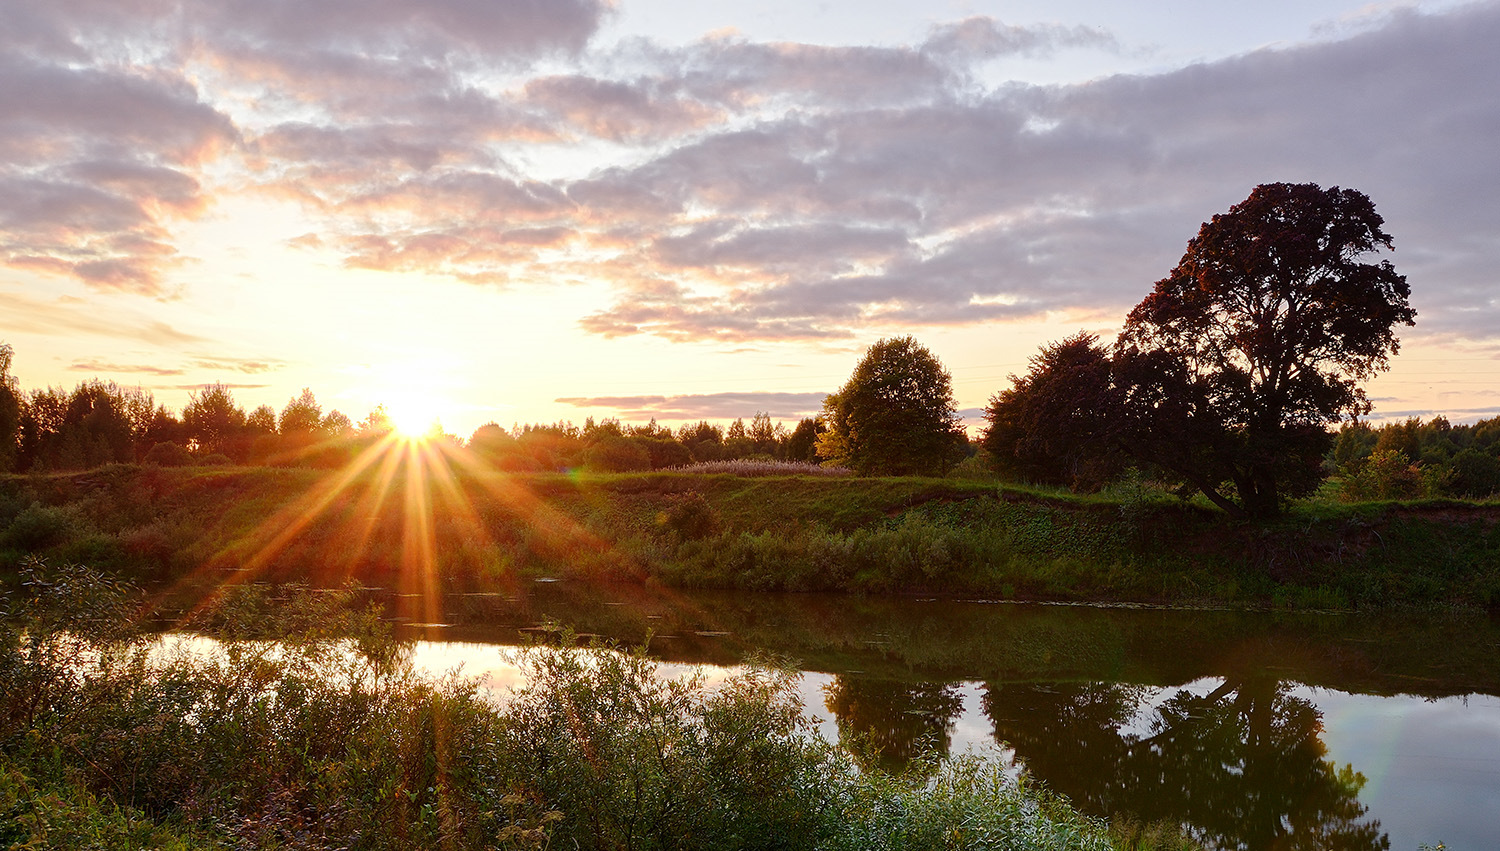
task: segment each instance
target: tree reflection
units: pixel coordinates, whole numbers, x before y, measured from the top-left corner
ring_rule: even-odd
[[[1144,733],[1129,725],[1149,694],[1139,687],[1104,684],[987,684],[982,706],[995,725],[995,737],[1013,747],[1029,773],[1082,809],[1101,815],[1132,814],[1145,821],[1168,821],[1185,825],[1191,834],[1210,847],[1251,851],[1292,851],[1296,849],[1388,849],[1389,841],[1356,798],[1366,779],[1349,767],[1340,769],[1325,759],[1321,714],[1309,701],[1289,694],[1289,684],[1259,677],[1228,680],[1205,696],[1181,690],[1156,708]]]
[[[962,698],[956,685],[930,682],[913,683],[841,674],[825,687],[825,706],[835,717],[841,741],[866,769],[875,768],[898,775],[924,763],[915,761],[925,757],[940,758],[949,754],[953,722],[962,709]]]

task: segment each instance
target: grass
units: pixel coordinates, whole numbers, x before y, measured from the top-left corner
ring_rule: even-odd
[[[386,488],[377,466],[349,478],[335,472],[280,468],[166,468],[117,465],[83,474],[0,478],[0,567],[37,552],[55,560],[84,561],[150,584],[217,582],[225,573],[333,587],[349,579],[402,591],[412,559],[426,554],[439,581],[452,590],[493,589],[540,576],[766,590],[976,594],[998,598],[1337,609],[1398,606],[1500,606],[1500,509],[1491,504],[1447,501],[1365,504],[1302,502],[1272,525],[1236,524],[1198,501],[1182,501],[1141,480],[1127,480],[1100,494],[1087,496],[962,479],[878,478],[678,472],[622,474],[518,474],[456,469],[449,479],[398,472]]]
[[[753,662],[724,682],[664,678],[646,655],[616,648],[577,648],[569,641],[523,655],[527,686],[498,702],[467,680],[414,675],[407,651],[370,611],[351,607],[348,593],[289,593],[279,602],[254,586],[225,595],[196,622],[218,639],[218,653],[163,654],[135,618],[142,600],[134,589],[86,567],[50,569],[33,560],[22,567],[23,591],[7,597],[0,630],[0,778],[0,837],[12,847],[349,849],[535,849],[871,849],[942,848],[1087,849],[1188,847],[1180,837],[1116,832],[1010,777],[996,764],[966,757],[937,766],[926,784],[860,769],[852,756],[817,737],[798,700],[794,673],[771,662]]]

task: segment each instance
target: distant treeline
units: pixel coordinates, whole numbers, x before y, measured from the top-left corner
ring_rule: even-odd
[[[180,414],[156,402],[150,391],[95,379],[79,383],[71,392],[59,387],[23,390],[9,373],[11,347],[0,343],[0,472],[46,472],[88,469],[111,463],[212,464],[337,467],[389,434],[395,426],[380,407],[356,423],[338,410],[325,412],[309,388],[289,400],[279,412],[267,404],[246,412],[225,384],[212,384],[195,391]],[[672,429],[654,422],[635,426],[612,419],[517,425],[507,429],[493,422],[479,427],[467,440],[448,434],[432,435],[502,470],[528,473],[584,468],[601,472],[649,471],[717,461],[766,460],[820,464],[819,437],[828,432],[823,417],[801,419],[792,429],[761,411],[726,427],[703,420]],[[1345,423],[1337,433],[1323,466],[1337,481],[1338,495],[1349,501],[1443,497],[1483,498],[1500,492],[1500,417],[1458,426],[1439,416],[1427,422],[1414,418],[1375,427],[1363,422]],[[1056,481],[1010,459],[998,464],[974,440],[965,447],[972,461],[961,468],[966,473],[992,469],[1001,479],[1038,484],[1078,484],[1069,478]],[[1106,474],[1081,489],[1092,490],[1128,473],[1126,466],[1102,461]]]
[[[1450,496],[1480,498],[1500,493],[1500,416],[1468,425],[1453,425],[1442,415],[1424,423],[1416,417],[1376,428],[1361,422],[1343,424],[1325,464],[1339,479],[1342,496],[1349,501]]]
[[[290,399],[280,411],[264,404],[248,412],[235,401],[230,387],[211,384],[193,392],[180,415],[156,402],[150,391],[96,379],[82,382],[71,391],[58,387],[23,390],[9,373],[11,347],[0,343],[0,472],[45,472],[88,469],[111,463],[291,465],[337,467],[392,431],[394,425],[381,407],[356,423],[336,409],[325,413],[310,388]],[[613,420],[520,425],[507,429],[493,423],[479,427],[466,441],[454,435],[434,434],[431,438],[464,447],[502,470],[549,471],[584,467],[605,472],[645,471],[712,461],[751,459],[816,463],[816,439],[825,429],[817,419],[805,418],[790,429],[761,412],[747,422],[739,418],[726,428],[705,420],[673,430],[655,423],[629,425]]]

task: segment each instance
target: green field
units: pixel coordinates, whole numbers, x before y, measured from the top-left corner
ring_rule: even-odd
[[[1236,524],[1214,509],[1137,484],[1090,497],[955,479],[700,475],[667,472],[632,474],[517,474],[444,468],[343,471],[253,467],[174,468],[116,465],[80,474],[0,477],[0,564],[15,566],[26,555],[98,566],[151,586],[205,587],[235,580],[301,581],[329,587],[354,578],[368,585],[412,592],[495,588],[541,576],[707,588],[875,593],[980,594],[996,598],[1341,609],[1396,605],[1488,608],[1500,603],[1500,505],[1468,502],[1303,503],[1271,525]]]

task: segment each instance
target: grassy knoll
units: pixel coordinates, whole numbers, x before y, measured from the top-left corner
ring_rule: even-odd
[[[166,468],[120,465],[80,474],[0,478],[0,564],[13,565],[29,553],[100,566],[151,584],[215,585],[230,577],[337,584],[349,578],[411,594],[446,589],[495,588],[541,576],[573,576],[697,587],[881,593],[958,593],[1001,598],[1337,608],[1418,605],[1496,606],[1500,598],[1500,505],[1456,502],[1336,504],[1308,502],[1270,526],[1236,525],[1210,508],[1137,488],[1102,497],[1082,497],[954,480],[705,475],[674,473],[602,475],[524,474],[373,466],[356,474],[281,468]]]
[[[407,849],[865,849],[996,848],[1096,851],[1189,847],[1176,833],[1125,825],[1113,832],[1007,775],[999,764],[965,757],[930,766],[919,780],[860,770],[853,756],[818,737],[798,701],[793,673],[772,663],[753,664],[724,682],[665,678],[643,654],[600,647],[583,654],[567,642],[523,655],[527,686],[504,700],[493,700],[472,682],[414,675],[407,650],[371,611],[359,612],[348,594],[302,594],[272,604],[251,586],[226,596],[194,622],[219,640],[216,650],[164,654],[132,618],[141,602],[128,586],[83,567],[41,569],[28,562],[23,590],[0,599],[6,614],[0,621],[0,846],[38,849]]]

